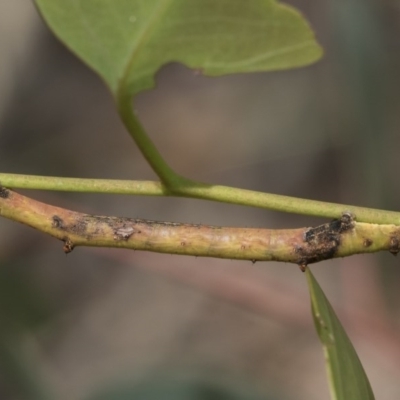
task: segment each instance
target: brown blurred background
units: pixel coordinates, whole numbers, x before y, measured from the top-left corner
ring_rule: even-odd
[[[29,228],[1,218],[0,227],[0,399],[40,399],[47,390],[54,399],[84,399],[92,393],[119,382],[135,383],[158,376],[201,376],[256,388],[263,393],[275,393],[276,399],[318,400],[329,398],[322,350],[313,327],[305,278],[295,265],[272,263],[251,263],[105,249],[79,248],[65,257],[61,243]],[[275,193],[364,206],[399,210],[400,188],[397,175],[400,165],[400,3],[388,0],[289,1],[300,9],[310,22],[326,52],[324,59],[313,66],[292,71],[223,77],[217,79],[203,78],[179,64],[168,65],[158,73],[156,89],[140,95],[136,103],[138,116],[173,169],[193,179]],[[110,96],[100,80],[51,36],[31,3],[23,0],[0,1],[0,171],[25,174],[124,179],[156,179],[118,119]],[[312,268],[346,328],[358,352],[377,397],[382,400],[400,399],[399,260],[389,254],[357,256],[318,264]],[[27,195],[59,206],[90,213],[220,225],[280,228],[311,226],[323,221],[315,218],[195,200],[27,191]]]

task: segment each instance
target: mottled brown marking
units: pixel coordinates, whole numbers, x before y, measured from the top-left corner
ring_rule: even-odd
[[[363,246],[367,248],[368,247],[370,247],[373,243],[373,241],[371,239],[367,238],[363,241]]]
[[[71,224],[67,224],[62,218],[57,215],[53,215],[52,220],[52,227],[72,234],[89,237],[86,233],[87,226],[88,222],[83,218],[78,218]]]
[[[63,219],[56,215],[55,214],[52,218],[52,227],[54,228],[63,230],[64,228],[64,224]]]
[[[132,227],[120,227],[114,231],[114,240],[128,240],[131,235],[135,232],[135,229]]]
[[[341,235],[346,232],[354,228],[354,217],[349,213],[344,213],[340,219],[335,219],[328,223],[309,229],[304,232],[303,241],[304,244],[296,245],[294,250],[298,257],[297,263],[300,267],[302,269],[309,264],[333,258],[335,255],[341,242]]]
[[[390,253],[396,256],[399,253],[400,249],[400,243],[398,238],[394,236],[390,238],[390,247],[389,249]]]
[[[70,232],[74,233],[78,235],[86,235],[87,226],[88,224],[86,220],[79,218],[76,222],[70,226],[69,227]]]
[[[0,198],[7,199],[10,195],[10,191],[4,187],[0,186]]]

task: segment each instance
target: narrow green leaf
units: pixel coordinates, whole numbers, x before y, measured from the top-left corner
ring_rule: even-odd
[[[366,400],[375,399],[370,384],[360,361],[354,348],[333,309],[318,283],[313,276],[309,268],[307,268],[306,273],[310,292],[313,317],[317,332],[323,345],[325,356],[332,400]]]
[[[163,64],[175,61],[200,70],[204,74],[212,76],[243,72],[278,70],[306,65],[315,61],[321,56],[322,51],[307,23],[300,14],[291,7],[280,4],[272,0],[100,0],[36,0],[36,4],[50,28],[65,44],[102,77],[114,94],[121,92],[132,95],[154,86],[154,75]]]

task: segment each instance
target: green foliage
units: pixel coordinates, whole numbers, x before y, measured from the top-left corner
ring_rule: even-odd
[[[372,400],[374,397],[370,384],[363,368],[354,348],[324,293],[309,269],[307,269],[306,273],[310,291],[313,317],[316,329],[324,349],[330,385],[332,399],[339,400]]]
[[[319,58],[322,52],[307,23],[298,12],[273,0],[121,0],[36,0],[39,9],[50,28],[78,56],[101,76],[114,94],[120,91],[132,95],[154,86],[154,75],[163,64],[175,61],[200,70],[207,75],[214,76],[235,73],[275,70],[302,66],[313,62]]]

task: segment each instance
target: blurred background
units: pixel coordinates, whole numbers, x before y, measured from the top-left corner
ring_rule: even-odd
[[[108,389],[112,390],[103,399],[116,399],[111,387],[162,387],[171,380],[189,391],[171,398],[190,398],[188,394],[214,385],[234,391],[230,398],[318,400],[329,398],[322,350],[313,326],[305,277],[295,265],[272,263],[256,263],[164,255],[123,250],[79,248],[65,257],[61,243],[25,226],[0,219],[0,399],[84,399]],[[298,7],[310,22],[326,52],[323,60],[312,66],[291,71],[211,78],[203,77],[178,64],[167,65],[158,73],[156,89],[139,95],[136,104],[138,116],[173,169],[195,180],[281,194],[399,211],[400,191],[397,174],[400,166],[400,3],[388,0],[319,1],[295,0],[286,2]],[[31,2],[20,0],[0,1],[0,172],[61,176],[126,179],[156,179],[119,121],[110,95],[100,80],[50,35]],[[378,399],[385,400],[400,398],[399,259],[387,254],[350,257],[316,264],[312,269],[330,300],[356,348]],[[34,198],[81,212],[229,226],[284,228],[317,225],[322,219],[188,199],[132,197],[31,191],[20,191]],[[221,392],[210,390],[205,398],[224,398]],[[157,398],[155,393],[142,398]]]

